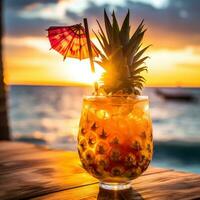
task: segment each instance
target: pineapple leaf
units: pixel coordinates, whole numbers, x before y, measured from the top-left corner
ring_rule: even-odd
[[[134,60],[132,61],[137,61],[143,54],[151,45],[149,45],[147,46],[141,50],[134,56]]]
[[[106,40],[106,38],[104,38],[104,37],[99,31],[98,33],[101,38],[101,39],[103,42],[105,48],[104,51],[106,54],[107,55],[109,55],[111,53],[110,44],[109,46]]]
[[[132,76],[133,81],[134,80],[138,80],[144,82],[146,81],[145,78],[140,75],[136,75]]]
[[[146,67],[141,67],[132,72],[133,75],[138,74],[143,71],[147,71],[147,67],[145,66]]]
[[[105,62],[103,63],[100,61],[96,61],[95,59],[95,62],[101,66],[105,69],[106,69]]]
[[[110,21],[108,17],[105,8],[104,11],[104,18],[106,31],[108,38],[110,44],[112,40],[112,26]]]
[[[150,57],[146,56],[143,56],[144,52],[150,47],[148,46],[141,48],[143,39],[146,29],[144,29],[144,23],[143,19],[131,37],[129,37],[130,31],[130,16],[129,9],[122,24],[121,28],[119,28],[119,24],[116,17],[115,12],[112,13],[112,22],[109,18],[105,10],[104,9],[105,32],[104,32],[98,20],[97,22],[100,30],[97,35],[95,32],[95,34],[103,50],[100,54],[101,55],[100,60],[94,61],[103,67],[105,71],[101,77],[101,82],[102,86],[100,88],[103,94],[112,95],[131,94],[140,95],[145,79],[140,73],[148,69],[145,64],[145,60]]]
[[[107,39],[107,37],[106,37],[104,32],[98,20],[96,20],[101,32],[101,33],[104,37],[107,44],[108,45],[109,45]]]
[[[132,85],[138,87],[136,88],[142,89],[143,88],[143,84],[139,82],[134,82],[136,83],[132,83]]]
[[[114,32],[120,33],[119,32],[119,27],[115,14],[114,10],[112,14],[113,22],[113,28]]]
[[[136,95],[140,95],[141,91],[135,88],[134,89],[134,94]]]
[[[97,34],[93,31],[93,32],[95,35],[102,48],[104,51],[105,53],[106,51],[106,49],[103,43]]]
[[[113,49],[114,49],[119,47],[120,45],[119,30],[118,21],[117,23],[116,17],[114,11],[113,12],[112,16],[113,20],[113,24],[112,29],[113,27],[112,32],[112,44],[111,42]]]
[[[129,63],[132,63],[134,58],[133,55],[135,55],[135,54],[141,45],[141,42],[144,36],[144,34],[146,30],[143,31],[139,33],[138,34],[135,38],[135,40],[132,40],[132,44],[128,47],[130,48],[128,52],[127,51],[127,55]]]
[[[130,13],[128,9],[128,12],[125,18],[120,31],[120,39],[122,44],[127,44],[129,40],[130,27],[129,24],[129,17]]]
[[[138,27],[135,32],[130,39],[129,42],[125,47],[126,50],[127,48],[127,51],[130,49],[135,40],[136,37],[137,39],[138,34],[140,34],[141,33],[144,26],[143,23],[143,19],[142,21]]]
[[[122,50],[122,46],[120,46],[115,50],[114,50],[110,56],[107,58],[110,59],[114,58],[114,56],[115,56]]]
[[[131,68],[132,70],[132,68],[136,68],[142,64],[143,64],[146,59],[150,57],[149,56],[145,56],[147,57],[142,58],[136,62],[132,63]]]
[[[105,34],[98,20],[96,20],[100,29],[100,33],[98,34],[100,34],[104,44],[106,51],[107,54],[110,54],[110,50],[111,51],[109,43],[106,36],[105,35]]]

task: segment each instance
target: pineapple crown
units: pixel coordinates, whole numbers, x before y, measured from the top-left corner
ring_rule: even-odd
[[[130,26],[129,22],[130,14],[129,9],[120,29],[114,10],[112,14],[112,24],[105,10],[104,11],[105,32],[102,27],[97,19],[97,21],[99,28],[98,34],[94,32],[95,35],[99,42],[103,52],[100,51],[100,60],[95,60],[99,65],[104,68],[105,71],[102,76],[100,81],[101,85],[100,90],[104,93],[110,95],[125,94],[131,94],[140,95],[141,91],[142,91],[145,80],[143,76],[140,73],[147,70],[147,66],[145,64],[145,60],[149,57],[147,56],[143,57],[143,53],[148,49],[150,45],[143,48],[141,48],[143,38],[146,31],[144,28],[144,21],[141,22],[131,37],[130,36]]]

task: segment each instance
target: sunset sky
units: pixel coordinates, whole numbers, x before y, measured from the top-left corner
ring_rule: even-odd
[[[147,53],[151,58],[146,62],[149,67],[149,72],[145,76],[147,80],[146,85],[149,86],[200,86],[200,26],[199,22],[200,16],[200,0],[194,0],[108,0],[9,0],[4,0],[4,21],[5,26],[4,47],[4,60],[6,80],[7,84],[36,84],[59,85],[67,84],[72,85],[92,83],[92,77],[88,60],[81,61],[74,59],[67,59],[63,62],[63,57],[53,50],[49,51],[50,46],[45,29],[53,25],[70,25],[82,22],[83,16],[88,18],[90,30],[97,30],[97,25],[95,20],[98,19],[102,22],[103,10],[105,8],[109,11],[115,10],[119,20],[123,19],[129,7],[131,14],[132,33],[143,18],[148,29],[143,45],[154,44]],[[98,77],[102,71],[99,66],[96,67]],[[93,35],[91,35],[93,41],[96,42]]]

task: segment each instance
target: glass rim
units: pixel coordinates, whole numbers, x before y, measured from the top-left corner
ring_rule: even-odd
[[[145,95],[137,95],[133,96],[129,95],[120,95],[112,96],[96,95],[85,95],[84,97],[83,95],[83,100],[93,100],[97,99],[98,100],[102,100],[108,98],[113,99],[111,98],[116,99],[120,97],[126,97],[127,100],[149,100],[149,97]],[[127,98],[130,97],[129,99]]]

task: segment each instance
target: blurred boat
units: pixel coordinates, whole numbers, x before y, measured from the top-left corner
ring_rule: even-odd
[[[156,89],[156,91],[155,91],[157,95],[158,95],[164,99],[169,100],[177,101],[192,102],[196,101],[197,99],[193,94],[181,91],[179,90],[178,92],[177,90],[173,92],[171,91],[165,91],[160,89]]]
[[[21,142],[32,143],[38,145],[45,145],[46,143],[46,141],[44,139],[40,138],[36,138],[28,136],[23,136],[15,139],[17,140],[15,141]]]

